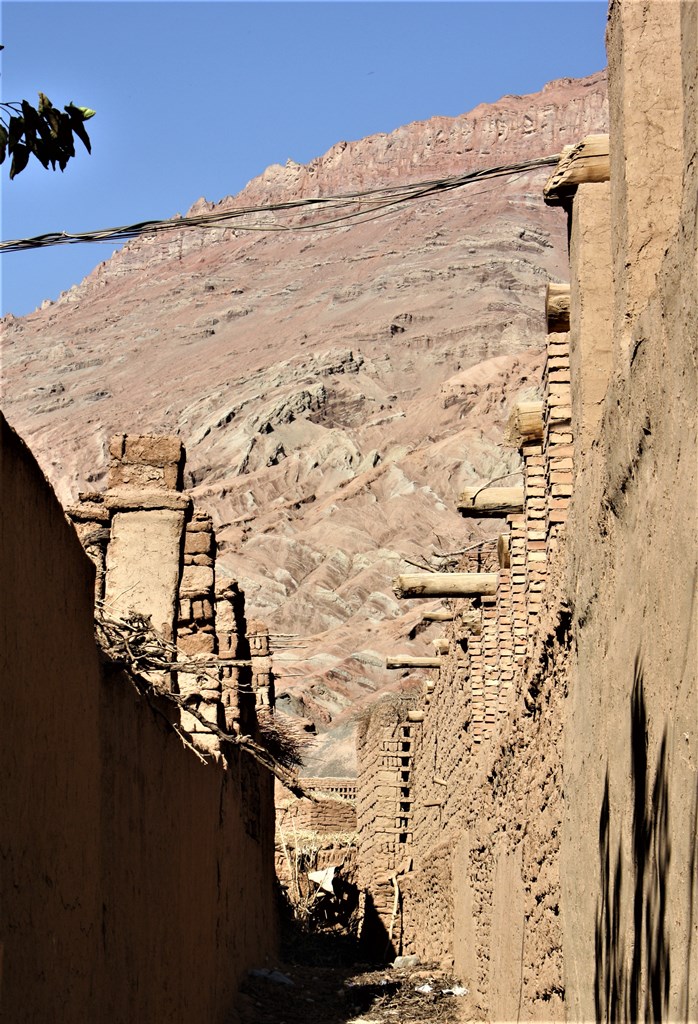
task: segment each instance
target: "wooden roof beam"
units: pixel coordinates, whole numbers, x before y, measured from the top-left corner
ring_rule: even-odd
[[[570,332],[570,284],[549,282],[546,288],[545,305],[547,328],[548,334]]]
[[[447,598],[476,597],[496,594],[498,578],[498,573],[425,573],[401,574],[393,580],[394,592],[398,598]]]
[[[555,170],[546,183],[543,190],[544,201],[547,205],[569,207],[579,184],[606,182],[610,179],[609,134],[593,134],[587,136],[576,145],[564,148],[559,162]]]
[[[500,517],[523,512],[524,491],[522,486],[510,487],[486,487],[480,486],[467,488],[463,491],[458,500],[457,507],[462,516],[482,518],[487,517]]]
[[[403,655],[398,655],[390,657],[386,657],[386,669],[421,668],[439,668],[443,660],[439,657],[426,657]]]

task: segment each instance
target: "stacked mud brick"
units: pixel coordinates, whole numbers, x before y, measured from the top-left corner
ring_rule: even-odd
[[[303,784],[305,791],[313,795],[314,799],[298,798],[277,781],[275,794],[277,827],[287,832],[291,829],[306,829],[317,833],[353,834],[356,830],[356,790],[355,779],[323,779],[303,778]]]
[[[357,743],[359,785],[357,789],[357,826],[361,851],[359,886],[371,895],[372,906],[371,911],[385,932],[392,932],[394,949],[401,947],[401,919],[395,916],[396,877],[407,869],[413,826],[412,801],[412,774],[415,730],[420,727],[409,719],[414,701],[389,699],[378,703],[359,731]]]
[[[120,434],[110,440],[108,486],[104,493],[81,494],[78,504],[68,510],[86,550],[96,565],[96,599],[107,615],[126,619],[134,613],[149,616],[153,629],[173,646],[171,661],[186,661],[186,667],[150,676],[153,682],[185,697],[190,711],[182,711],[180,725],[200,748],[210,752],[218,751],[218,740],[206,723],[226,730],[253,731],[255,727],[255,703],[273,706],[273,675],[266,627],[256,621],[247,631],[244,612],[244,595],[233,580],[216,592],[216,540],[210,516],[194,507],[191,497],[181,490],[185,453],[179,438],[166,436],[135,436]]]
[[[559,545],[561,534],[568,517],[569,506],[572,494],[574,450],[571,417],[571,393],[569,331],[569,320],[549,317],[545,367],[543,376],[544,394],[544,429],[543,442],[545,454],[545,490],[548,498],[546,524],[546,554],[548,561]]]
[[[258,620],[250,620],[247,629],[250,656],[252,664],[251,671],[251,683],[257,709],[268,708],[274,705],[274,688],[273,683],[272,660],[270,655],[269,636],[266,626]]]

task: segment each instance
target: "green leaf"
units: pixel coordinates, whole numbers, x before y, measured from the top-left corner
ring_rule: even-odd
[[[69,109],[71,127],[74,133],[80,138],[88,152],[91,153],[91,145],[89,137],[86,131],[82,120],[79,115],[75,115],[73,112],[76,108]]]
[[[74,115],[84,121],[89,119],[95,115],[96,111],[86,107],[76,106],[71,102],[63,108],[72,116]]]
[[[44,112],[44,116],[51,126],[51,132],[54,138],[58,138],[60,127],[60,120],[61,114],[57,109],[52,107]]]
[[[24,117],[24,128],[25,140],[31,149],[36,138],[37,129],[41,124],[41,119],[38,113],[27,101],[23,100],[21,104]]]
[[[40,138],[35,140],[35,141],[31,148],[34,154],[44,167],[46,169],[48,169],[50,158],[50,145]]]
[[[48,110],[52,108],[52,104],[46,95],[39,91],[39,104],[38,108],[39,114],[44,115]]]
[[[9,124],[8,147],[9,151],[13,152],[15,146],[24,135],[24,118],[17,116],[11,116]]]
[[[18,143],[14,146],[13,158],[9,176],[11,180],[25,168],[29,160],[30,150],[26,145]]]
[[[4,162],[6,155],[6,150],[8,135],[7,131],[4,126],[0,124],[0,163]]]

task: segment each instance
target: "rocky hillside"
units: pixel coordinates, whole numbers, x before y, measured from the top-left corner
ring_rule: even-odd
[[[497,533],[494,524],[473,525],[456,515],[453,502],[463,485],[516,470],[518,458],[502,444],[502,427],[515,395],[538,384],[543,333],[543,293],[547,279],[558,279],[566,264],[564,217],[541,203],[545,169],[490,181],[401,206],[385,216],[331,229],[287,231],[189,230],[131,242],[58,300],[25,318],[3,320],[4,412],[32,447],[63,501],[102,484],[111,432],[177,432],[187,444],[189,483],[216,518],[222,571],[240,579],[253,614],[267,621],[273,634],[291,634],[277,654],[279,707],[316,723],[319,735],[307,761],[309,772],[340,775],[352,769],[352,715],[377,690],[405,683],[383,669],[384,654],[407,649],[407,635],[419,617],[416,606],[399,608],[389,583],[397,571]],[[605,79],[598,75],[581,81],[561,80],[528,97],[511,96],[456,118],[436,118],[353,143],[340,143],[308,166],[271,167],[240,194],[214,206],[199,200],[193,211],[252,205],[423,180],[555,153],[588,132],[606,129]],[[410,650],[427,649],[438,625],[418,636]],[[278,227],[267,214],[259,226]]]

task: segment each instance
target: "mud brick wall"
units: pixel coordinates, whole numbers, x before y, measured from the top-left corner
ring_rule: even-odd
[[[569,513],[569,505],[572,492],[574,461],[574,449],[571,419],[572,394],[570,380],[569,333],[549,334],[547,342],[547,354],[543,373],[544,406],[545,489],[548,497],[546,515],[546,558],[548,562],[559,545]],[[559,404],[552,401],[551,389],[554,385]]]
[[[137,436],[118,434],[110,442],[109,487],[105,493],[82,495],[79,503],[68,511],[97,569],[96,595],[108,611],[124,617],[134,612],[149,615],[156,630],[175,643],[179,658],[202,659],[206,670],[160,673],[158,684],[187,698],[191,709],[182,713],[180,724],[202,751],[216,755],[220,743],[207,725],[252,733],[257,727],[255,707],[274,708],[273,672],[266,629],[263,623],[245,624],[244,595],[233,580],[216,592],[216,541],[211,516],[195,507],[188,495],[180,492],[185,453],[178,438],[166,436]],[[235,659],[251,662],[251,666],[225,664]]]
[[[565,550],[560,544],[571,487],[553,473],[568,472],[569,437],[552,436],[551,424],[559,428],[563,380],[556,380],[554,394],[547,385],[553,369],[559,374],[564,336],[548,336],[544,383],[544,433],[540,441],[523,444],[524,513],[508,515],[510,565],[500,569],[497,596],[453,602],[454,618],[444,629],[450,643],[441,668],[417,704],[425,719],[414,727],[411,803],[412,812],[411,869],[400,879],[404,943],[426,960],[454,967],[470,989],[470,1013],[509,1020],[521,1012],[537,1020],[559,1020],[564,992],[560,919],[559,839],[562,817],[562,716],[569,654],[568,611],[562,592]],[[556,486],[556,507],[552,515],[551,486]],[[366,781],[360,774],[359,800]],[[460,568],[474,571],[466,558]],[[568,403],[564,425],[570,431]],[[492,553],[481,552],[481,559],[492,559]]]
[[[249,733],[254,731],[256,716],[256,702],[252,684],[252,669],[245,666],[225,665],[226,659],[250,659],[250,647],[245,616],[245,597],[236,581],[228,580],[216,595],[215,616],[216,634],[220,661],[221,701],[226,729],[230,731]]]
[[[214,759],[204,764],[184,746],[165,717],[173,710],[163,703],[164,717],[143,702],[127,675],[103,664],[94,640],[94,569],[37,464],[19,438],[2,421],[0,539],[4,601],[0,639],[6,685],[0,722],[0,773],[3,779],[0,842],[0,944],[3,950],[1,1020],[18,1024],[53,1021],[131,1024],[135,1021],[226,1022],[235,1010],[238,984],[246,971],[275,955],[277,930],[273,881],[273,797],[271,776],[236,748],[226,752],[226,766]]]
[[[574,393],[580,373],[588,401],[571,409],[584,431],[583,461],[577,466],[567,539],[571,561],[574,655],[565,741],[565,815],[562,846],[568,1020],[698,1020],[698,736],[696,728],[698,648],[696,502],[698,491],[698,234],[698,5],[613,3],[607,33],[611,117],[611,176],[609,185],[590,183],[579,187],[573,201],[570,256],[571,309],[570,342]]]
[[[357,738],[358,778],[356,806],[359,856],[358,884],[369,896],[375,929],[381,932],[386,947],[389,929],[393,926],[392,952],[409,949],[404,940],[401,911],[395,919],[393,915],[395,892],[389,876],[406,870],[409,863],[413,826],[412,781],[413,749],[416,725],[407,719],[416,702],[414,698],[389,699],[376,703],[367,720],[360,724]]]
[[[357,824],[356,809],[355,805],[345,800],[337,799],[321,799],[315,800],[293,798],[289,800],[277,800],[277,826],[286,832],[301,829],[319,833],[355,833]]]
[[[187,654],[217,654],[217,643],[215,623],[215,538],[210,515],[195,510],[192,517],[186,522],[183,541],[182,568],[178,591],[179,601],[177,632],[177,647]]]

